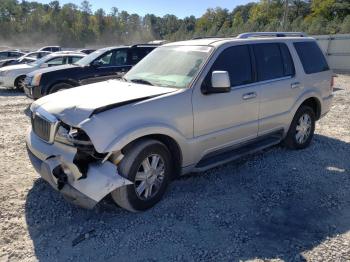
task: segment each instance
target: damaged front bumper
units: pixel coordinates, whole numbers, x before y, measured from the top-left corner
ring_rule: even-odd
[[[74,147],[57,142],[50,144],[46,143],[40,139],[37,135],[30,131],[27,136],[26,143],[29,157],[36,171],[40,174],[42,178],[50,184],[53,188],[57,190],[71,202],[81,207],[91,209],[104,197],[117,188],[131,184],[131,182],[118,174],[116,165],[108,161],[103,162],[99,161],[89,163],[87,169],[87,174],[81,174],[79,167],[73,162],[79,151]]]

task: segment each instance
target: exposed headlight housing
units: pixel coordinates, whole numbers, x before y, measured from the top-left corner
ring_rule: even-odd
[[[40,72],[39,74],[35,74],[33,78],[32,77],[31,85],[34,86],[39,86],[40,84],[41,79],[42,75]]]
[[[62,122],[58,128],[55,138],[55,141],[66,144],[71,145],[88,146],[92,146],[92,143],[90,139],[86,133],[80,129],[72,127],[69,126],[63,123]]]

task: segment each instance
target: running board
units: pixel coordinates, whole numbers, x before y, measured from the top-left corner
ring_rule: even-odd
[[[203,157],[195,167],[194,170],[196,172],[202,172],[219,165],[221,165],[231,161],[235,160],[244,156],[258,152],[264,149],[280,143],[283,138],[283,130],[279,130],[279,131],[269,134],[241,144],[222,149],[211,153]]]

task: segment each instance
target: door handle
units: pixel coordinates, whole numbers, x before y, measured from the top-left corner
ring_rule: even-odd
[[[243,101],[244,100],[248,100],[253,99],[257,97],[257,93],[255,92],[249,92],[251,93],[247,93],[242,96]]]
[[[295,82],[291,84],[291,88],[293,89],[300,88],[300,82]]]

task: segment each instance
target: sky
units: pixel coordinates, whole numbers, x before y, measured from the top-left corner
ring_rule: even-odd
[[[220,7],[229,9],[231,11],[235,6],[257,1],[255,0],[89,0],[92,6],[92,9],[95,10],[102,7],[108,14],[113,6],[117,7],[120,11],[124,10],[130,13],[136,13],[143,16],[149,12],[158,16],[162,16],[166,14],[173,14],[181,18],[192,15],[199,17],[204,14],[207,8],[211,8]],[[83,0],[59,0],[60,4],[62,5],[66,3],[73,3],[79,5]],[[53,0],[34,0],[43,3],[48,3]]]

